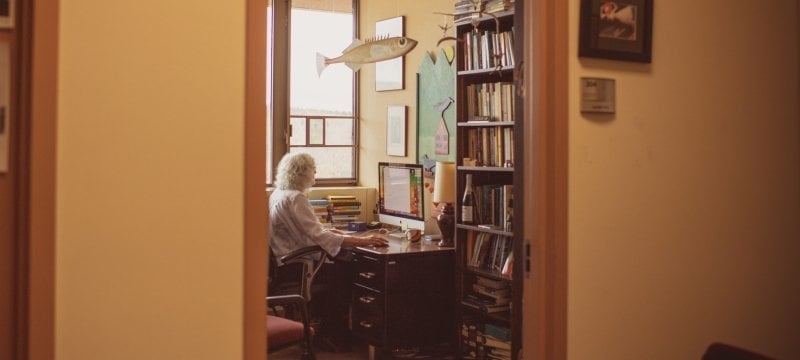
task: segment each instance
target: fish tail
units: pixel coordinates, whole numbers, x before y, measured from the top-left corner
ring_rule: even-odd
[[[316,63],[318,75],[319,77],[327,66],[326,62],[328,59],[323,55],[317,52]]]

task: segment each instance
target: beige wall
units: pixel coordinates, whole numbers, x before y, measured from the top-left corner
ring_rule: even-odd
[[[56,359],[242,359],[243,287],[244,37],[245,0],[221,3],[209,0],[128,2],[92,0],[61,1],[58,94],[58,154],[56,214]]]
[[[360,184],[364,186],[378,187],[377,162],[382,161],[416,163],[416,88],[417,84],[416,76],[425,52],[430,52],[435,60],[439,49],[437,42],[442,36],[442,30],[438,27],[448,21],[452,27],[452,18],[435,14],[433,12],[449,12],[452,8],[452,0],[419,1],[415,0],[376,1],[362,0],[360,4],[360,28],[361,38],[374,37],[376,21],[405,15],[405,35],[419,42],[415,48],[405,56],[405,86],[403,90],[375,92],[375,65],[363,66],[360,71],[360,138]],[[407,105],[407,157],[386,156],[386,123],[387,109],[388,105]],[[453,42],[445,42],[441,46],[454,46]],[[454,29],[448,30],[448,36],[453,36]]]
[[[798,284],[800,244],[800,159],[798,119],[798,1],[790,0],[770,1],[768,6],[734,1],[656,1],[652,65],[577,58],[578,0],[570,0],[570,46],[568,341],[568,359],[698,359],[711,341],[722,341],[748,347],[782,359],[800,358],[800,288]],[[602,76],[616,79],[618,109],[615,116],[582,115],[578,110],[580,76]]]

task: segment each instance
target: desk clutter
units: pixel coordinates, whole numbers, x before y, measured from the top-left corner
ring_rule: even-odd
[[[334,228],[356,231],[360,231],[364,229],[349,229],[349,224],[353,222],[361,221],[362,213],[362,203],[353,195],[328,195],[323,199],[311,199],[309,200],[314,210],[315,215],[319,218],[320,222],[324,224],[330,223]]]

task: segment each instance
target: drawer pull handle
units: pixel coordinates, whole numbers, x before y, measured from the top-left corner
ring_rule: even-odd
[[[372,327],[374,325],[370,322],[366,321],[362,321],[358,324],[363,327],[368,329]]]
[[[359,297],[359,299],[362,303],[367,304],[368,304],[374,301],[375,299],[374,297],[368,296],[363,296]]]
[[[374,277],[375,275],[375,273],[373,272],[362,272],[358,274],[360,275],[359,276],[366,279],[370,279]]]

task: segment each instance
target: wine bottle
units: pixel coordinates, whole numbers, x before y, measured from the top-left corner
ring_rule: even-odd
[[[472,178],[472,174],[466,174],[466,184],[462,199],[461,212],[461,223],[466,224],[474,224],[475,222],[474,216],[475,208],[475,196],[473,191]]]

